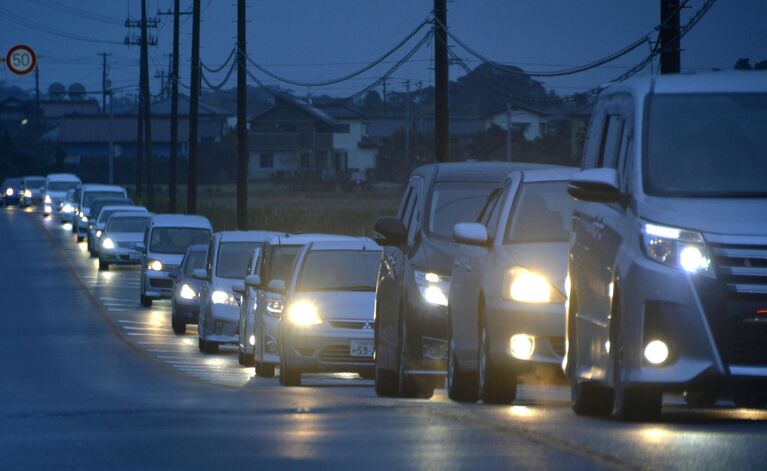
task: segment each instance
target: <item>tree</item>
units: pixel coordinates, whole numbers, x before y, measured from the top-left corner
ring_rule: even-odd
[[[739,70],[752,70],[752,67],[750,63],[750,59],[748,58],[739,58],[736,62],[734,66],[734,69]]]

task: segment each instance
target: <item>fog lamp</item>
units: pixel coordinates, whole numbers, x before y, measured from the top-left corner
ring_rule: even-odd
[[[654,365],[659,365],[665,362],[669,356],[669,350],[667,344],[660,340],[651,340],[646,346],[644,352],[645,357],[648,362]]]
[[[534,352],[535,344],[534,337],[524,334],[516,334],[511,337],[510,342],[510,348],[512,356],[518,359],[527,360],[531,358]]]

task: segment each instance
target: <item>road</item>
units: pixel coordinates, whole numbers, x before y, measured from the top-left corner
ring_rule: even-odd
[[[252,368],[239,367],[235,349],[226,349],[217,355],[202,355],[197,349],[195,328],[178,337],[171,332],[169,302],[158,302],[149,310],[138,304],[138,270],[132,267],[100,273],[82,244],[75,243],[72,234],[55,220],[44,220],[32,210],[8,209],[0,212],[0,315],[4,324],[0,336],[0,469],[77,468],[193,469],[237,467],[355,469],[690,469],[763,469],[767,460],[767,411],[735,410],[724,405],[707,411],[682,408],[678,398],[668,397],[661,422],[650,424],[624,424],[608,419],[577,418],[568,407],[569,390],[560,385],[522,385],[519,400],[514,406],[461,405],[450,402],[442,389],[430,401],[376,398],[370,382],[340,375],[313,376],[303,387],[281,388],[275,379],[255,377]]]

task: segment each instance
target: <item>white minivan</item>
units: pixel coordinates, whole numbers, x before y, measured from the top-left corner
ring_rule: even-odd
[[[81,185],[81,180],[76,175],[70,174],[62,174],[51,174],[47,175],[45,183],[45,190],[43,194],[43,213],[44,217],[56,214],[60,212],[69,191],[74,189]]]
[[[767,74],[758,72],[647,77],[615,85],[601,93],[594,111],[583,160],[583,170],[570,178],[569,191],[575,199],[569,257],[566,371],[571,381],[572,401],[576,414],[613,414],[622,419],[653,419],[661,413],[663,393],[682,392],[691,406],[711,406],[720,398],[732,398],[737,406],[763,407],[767,401],[767,136]]]

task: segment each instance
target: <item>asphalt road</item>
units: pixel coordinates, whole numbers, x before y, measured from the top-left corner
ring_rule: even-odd
[[[132,267],[99,273],[97,263],[57,220],[43,220],[35,211],[10,208],[0,212],[0,392],[0,469],[74,468],[189,469],[273,468],[380,469],[765,469],[767,463],[767,412],[731,409],[726,403],[715,409],[693,410],[681,406],[678,398],[667,398],[661,422],[650,424],[624,424],[612,420],[575,417],[568,405],[569,392],[561,385],[534,384],[522,387],[519,401],[513,406],[462,405],[449,402],[442,389],[430,400],[377,399],[369,382],[342,375],[313,376],[301,388],[281,388],[275,379],[255,377],[252,368],[239,367],[235,349],[226,349],[217,355],[202,355],[197,349],[195,328],[178,337],[171,332],[169,302],[159,302],[150,310],[138,304],[138,270]]]

